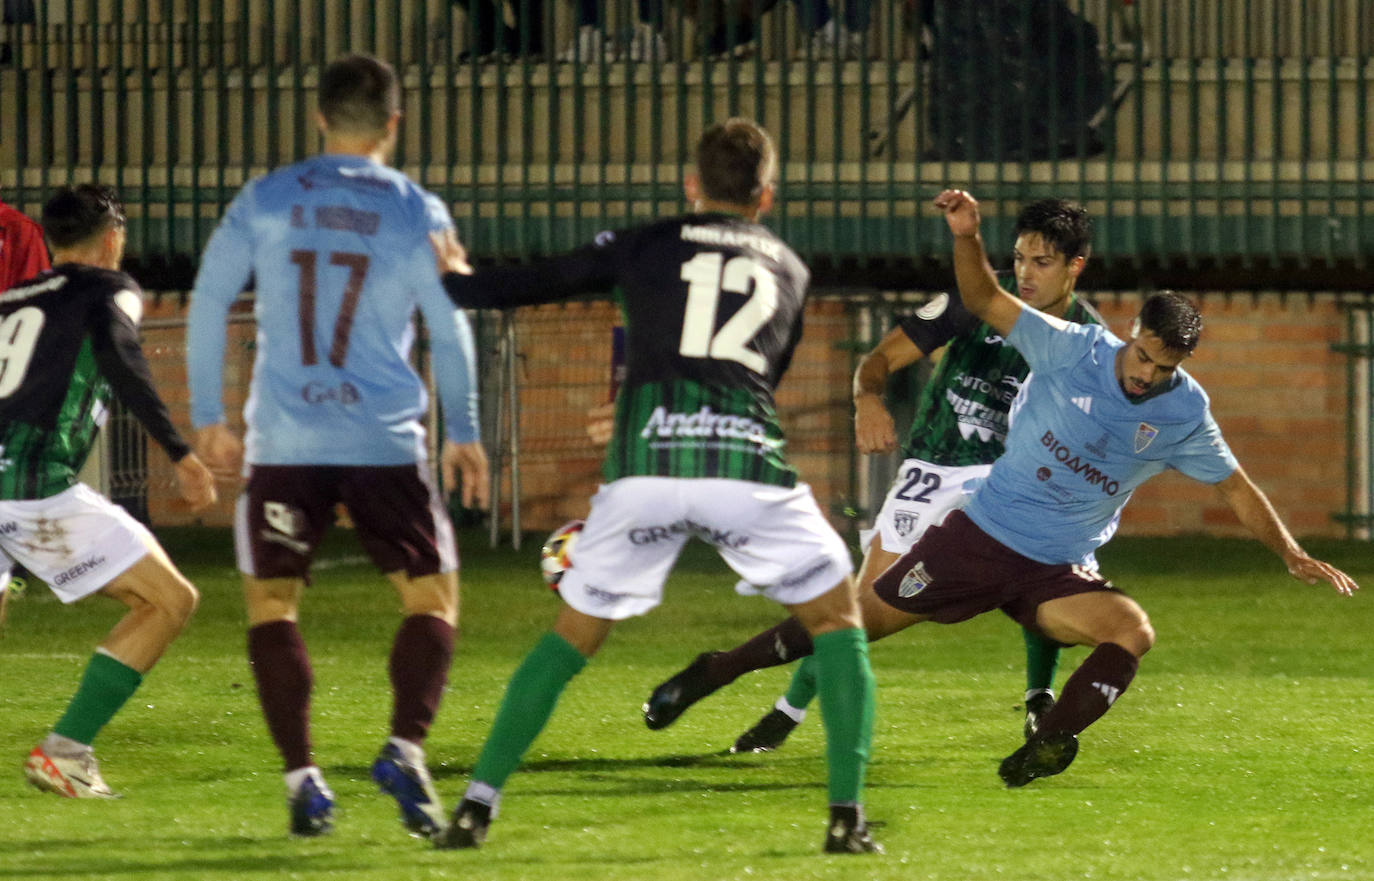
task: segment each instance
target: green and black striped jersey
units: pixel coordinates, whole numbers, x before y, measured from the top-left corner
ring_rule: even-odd
[[[112,393],[117,395],[176,462],[189,451],[153,388],[139,342],[136,322],[141,312],[140,286],[125,274],[77,264],[64,264],[0,294],[0,499],[41,499],[73,486],[105,417]]]
[[[918,397],[914,417],[903,448],[904,456],[946,466],[988,465],[1003,453],[1008,423],[1008,410],[1030,369],[1019,353],[988,325],[966,310],[956,292],[942,293],[914,313],[900,320],[898,324],[921,351],[928,354],[943,346],[947,348]],[[1063,318],[1076,323],[1104,323],[1095,309],[1075,295]]]
[[[603,469],[607,481],[629,476],[738,479],[783,486],[794,486],[798,474],[786,460],[784,436],[776,415],[773,392],[790,362],[801,333],[803,306],[810,275],[798,256],[768,228],[730,214],[700,214],[669,219],[622,231],[601,233],[592,244],[571,253],[525,266],[484,269],[471,276],[445,274],[443,281],[454,302],[463,307],[506,307],[555,301],[585,293],[619,289],[625,317],[626,376],[617,398],[615,428]]]

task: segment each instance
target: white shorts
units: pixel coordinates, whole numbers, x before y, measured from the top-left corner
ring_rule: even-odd
[[[963,507],[976,488],[991,470],[991,465],[957,466],[941,466],[913,458],[904,460],[871,529],[862,531],[860,535],[861,544],[866,553],[874,533],[881,535],[881,548],[887,552],[901,554],[910,549],[929,527],[940,524],[952,511]]]
[[[63,603],[70,603],[95,593],[148,553],[155,540],[148,530],[124,510],[84,484],[77,484],[54,496],[38,500],[0,500],[0,584],[7,584],[12,563],[16,561],[47,583]]]
[[[646,613],[661,602],[663,584],[687,539],[695,536],[712,545],[741,579],[735,589],[742,594],[761,594],[786,605],[801,604],[828,592],[853,571],[852,559],[844,542],[826,520],[805,483],[790,489],[731,479],[647,477],[624,477],[598,489],[584,527],[570,551],[571,566],[560,581],[559,594],[578,612],[615,621]]]

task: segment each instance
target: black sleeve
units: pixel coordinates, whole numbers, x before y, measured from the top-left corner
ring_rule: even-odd
[[[192,450],[172,423],[167,409],[154,388],[150,370],[142,351],[137,329],[129,316],[115,304],[113,297],[106,296],[93,312],[90,329],[95,359],[102,375],[110,384],[116,396],[134,415],[158,444],[165,450],[173,462],[178,462]]]
[[[614,234],[603,233],[594,244],[585,246],[565,255],[537,260],[529,264],[481,269],[472,275],[445,273],[441,278],[445,291],[456,306],[463,308],[506,308],[554,302],[587,293],[608,292],[617,284],[619,256],[623,246]]]
[[[914,313],[903,317],[898,322],[903,331],[924,354],[928,355],[943,346],[951,339],[976,327],[980,320],[966,309],[956,291],[940,294]]]

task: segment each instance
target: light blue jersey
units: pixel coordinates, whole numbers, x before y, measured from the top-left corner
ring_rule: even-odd
[[[1041,313],[1023,309],[1008,338],[1030,365],[1032,374],[1009,430],[1006,449],[967,506],[966,513],[986,533],[1022,555],[1047,564],[1082,564],[1115,533],[1119,512],[1139,485],[1169,467],[1201,482],[1214,484],[1230,476],[1238,465],[1210,413],[1207,393],[1186,372],[1179,368],[1168,390],[1136,403],[1127,398],[1116,377],[1115,358],[1125,343],[1100,326],[1070,324],[1062,331]]]
[[[433,368],[449,439],[463,444],[479,439],[473,338],[465,314],[455,310],[440,284],[428,233],[453,226],[445,206],[398,171],[357,156],[330,155],[312,158],[249,182],[236,197],[207,245],[192,293],[188,334],[188,365],[193,427],[224,422],[222,391],[227,312],[251,276],[255,278],[256,356],[245,416],[245,458],[249,464],[398,465],[421,461],[425,455],[426,392],[410,361],[416,307],[423,313],[431,342]]]

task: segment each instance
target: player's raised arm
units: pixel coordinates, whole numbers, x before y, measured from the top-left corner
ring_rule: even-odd
[[[1293,576],[1310,584],[1316,584],[1318,580],[1328,581],[1337,592],[1348,596],[1358,589],[1358,584],[1347,574],[1328,563],[1313,558],[1306,553],[1289,532],[1267,498],[1239,465],[1230,476],[1216,484],[1217,489],[1240,520],[1258,539],[1280,556]]]
[[[616,234],[605,232],[598,236],[596,242],[564,255],[541,259],[522,265],[492,267],[473,273],[461,245],[454,237],[431,233],[431,241],[444,290],[455,305],[464,308],[509,308],[555,302],[586,293],[609,292],[616,282],[615,270],[618,263]]]
[[[959,291],[964,304],[970,311],[1005,336],[1009,333],[1020,314],[1023,304],[1000,288],[985,253],[979,230],[981,221],[977,201],[968,192],[952,189],[943,191],[934,201],[934,206],[942,211],[954,237],[954,263]]]

